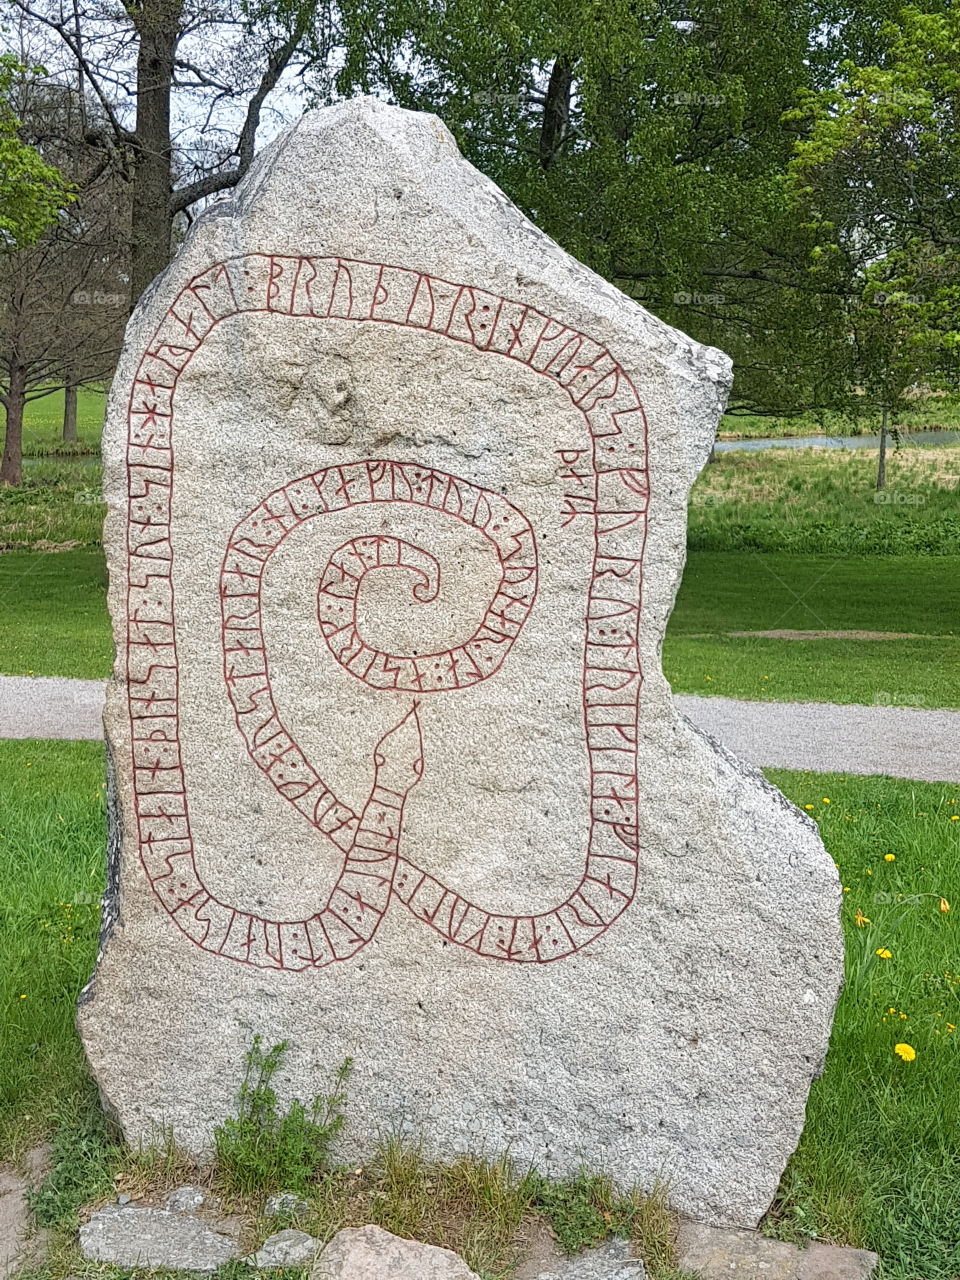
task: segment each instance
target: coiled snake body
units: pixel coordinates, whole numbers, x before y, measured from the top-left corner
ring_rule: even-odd
[[[140,851],[152,887],[181,931],[207,952],[262,967],[302,970],[348,960],[370,942],[393,898],[449,942],[485,958],[539,964],[569,956],[604,933],[633,900],[637,882],[637,719],[641,679],[637,644],[647,491],[642,461],[643,415],[633,385],[606,349],[526,306],[402,268],[344,260],[250,255],[213,266],[181,291],[140,364],[130,401],[127,677]],[[228,540],[220,577],[224,680],[248,753],[279,794],[343,853],[342,869],[326,905],[296,921],[270,920],[220,900],[205,887],[196,862],[180,748],[174,593],[169,534],[174,390],[180,373],[208,333],[224,318],[250,309],[289,316],[400,323],[522,362],[562,385],[591,430],[586,469],[575,472],[594,531],[594,555],[585,613],[583,715],[590,769],[590,828],[582,880],[554,908],[532,915],[500,915],[481,909],[400,854],[404,804],[425,768],[418,702],[435,694],[456,691],[495,676],[517,640],[536,598],[537,540],[524,514],[502,496],[436,469],[412,463],[371,459],[334,466],[300,477],[274,491],[238,522]],[[336,796],[285,728],[273,699],[261,614],[261,585],[268,562],[290,533],[312,519],[335,520],[339,511],[383,502],[430,509],[478,529],[498,556],[501,580],[478,628],[454,648],[426,655],[388,654],[365,641],[356,617],[357,594],[366,575],[384,569],[409,573],[415,600],[436,598],[441,570],[430,551],[394,536],[362,536],[343,543],[329,556],[317,591],[317,621],[333,661],[372,688],[411,693],[412,707],[374,749],[374,786],[359,816]]]

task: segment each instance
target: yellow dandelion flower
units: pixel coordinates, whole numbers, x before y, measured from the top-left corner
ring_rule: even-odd
[[[906,1020],[908,1019],[908,1015],[902,1011],[899,1015],[899,1016],[901,1020]]]
[[[956,1025],[949,1022],[945,1024],[948,1032],[952,1032],[956,1030]]]
[[[951,821],[960,821],[960,815],[951,815],[950,820]]]
[[[27,997],[25,993],[20,995],[19,999],[24,1001]]]
[[[831,802],[830,798],[824,797],[823,799],[823,803],[827,804],[831,803]]]
[[[885,862],[891,862],[896,859],[896,855],[892,853],[887,853],[884,857]]]
[[[895,1007],[891,1007],[887,1010],[889,1014],[896,1014],[897,1011]]]
[[[870,918],[866,917],[860,908],[857,908],[855,916],[855,923],[857,926],[862,928],[871,923]]]
[[[812,804],[808,804],[803,807],[808,811],[809,811],[813,810],[814,806]]]
[[[875,954],[882,959],[888,959],[892,958],[892,953],[889,949],[881,947],[881,948],[876,949]]]
[[[848,893],[851,891],[849,886],[843,886],[843,891],[844,893]]]
[[[942,897],[941,896],[939,905],[939,909],[941,913],[948,913],[950,910],[950,904],[948,900]]]
[[[894,1046],[894,1053],[898,1055],[904,1062],[910,1062],[916,1060],[916,1050],[910,1045],[906,1043],[899,1043]]]

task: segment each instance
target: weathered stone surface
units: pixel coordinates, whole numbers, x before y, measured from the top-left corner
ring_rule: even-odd
[[[679,1243],[679,1264],[682,1270],[694,1272],[703,1280],[869,1280],[879,1261],[877,1254],[865,1250],[831,1246],[816,1242],[803,1249],[789,1243],[770,1239],[756,1232],[716,1227],[695,1223],[684,1223],[681,1229]]]
[[[310,1207],[309,1202],[294,1193],[286,1192],[272,1195],[265,1201],[264,1212],[268,1217],[291,1216],[300,1216],[309,1211]]]
[[[539,1274],[536,1280],[646,1280],[646,1272],[642,1262],[636,1257],[630,1243],[620,1240],[612,1240],[599,1247],[562,1262]]]
[[[400,1238],[372,1225],[361,1228],[341,1230],[329,1243],[323,1251],[312,1273],[311,1280],[480,1280],[459,1256],[448,1250]]]
[[[320,1241],[306,1233],[293,1229],[285,1229],[271,1236],[263,1242],[259,1250],[245,1261],[260,1268],[309,1265],[314,1262],[320,1247]]]
[[[181,1212],[190,1212],[199,1209],[204,1203],[206,1197],[204,1191],[191,1186],[185,1186],[175,1190],[166,1199],[165,1204],[168,1209]]]
[[[27,1196],[30,1189],[39,1186],[49,1169],[50,1161],[50,1144],[42,1144],[24,1153],[19,1163],[26,1172],[26,1179],[9,1169],[0,1169],[0,1280],[5,1280],[27,1266],[39,1266],[45,1258],[51,1233],[45,1229],[37,1229],[30,1211]]]
[[[232,198],[214,206],[133,316],[110,402],[104,445],[110,601],[119,656],[105,716],[115,774],[105,955],[79,1016],[90,1062],[129,1138],[155,1140],[162,1125],[198,1153],[234,1104],[252,1034],[291,1042],[279,1084],[282,1099],[320,1094],[346,1055],[355,1059],[341,1155],[362,1162],[383,1132],[405,1127],[433,1154],[506,1151],[555,1175],[600,1166],[625,1183],[667,1178],[677,1205],[703,1220],[753,1225],[768,1204],[802,1126],[807,1087],[822,1063],[840,978],[839,881],[813,824],[760,778],[679,719],[660,669],[660,643],[682,569],[687,492],[710,449],[729,380],[729,361],[660,322],[559,250],[462,159],[438,120],[360,99],[309,115],[265,152]]]
[[[80,1248],[86,1258],[126,1267],[163,1267],[204,1272],[216,1270],[219,1266],[237,1256],[239,1249],[236,1241],[211,1229],[200,1219],[170,1210],[128,1206],[111,1206],[100,1211],[79,1229]]]
[[[26,1201],[26,1186],[14,1173],[0,1171],[0,1280],[4,1280],[13,1275],[23,1258],[29,1237],[29,1213]]]

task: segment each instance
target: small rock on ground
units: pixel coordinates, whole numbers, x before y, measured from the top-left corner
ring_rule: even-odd
[[[333,1238],[323,1251],[312,1273],[311,1280],[480,1280],[459,1256],[450,1251],[397,1237],[374,1225],[356,1229],[344,1229]]]
[[[167,1209],[111,1206],[99,1212],[80,1228],[79,1239],[81,1250],[86,1258],[126,1267],[158,1267],[209,1272],[237,1256],[237,1242],[213,1230],[198,1219]]]
[[[166,1200],[166,1208],[178,1212],[189,1212],[197,1210],[205,1203],[205,1193],[199,1189],[191,1186],[184,1186],[171,1193]]]
[[[816,1242],[804,1249],[788,1243],[767,1238],[755,1231],[707,1226],[695,1223],[686,1223],[680,1228],[680,1269],[694,1272],[703,1280],[784,1280],[868,1280],[879,1262],[878,1255],[866,1250],[831,1246]]]
[[[304,1266],[314,1262],[322,1243],[312,1236],[299,1230],[285,1229],[269,1237],[256,1253],[244,1260],[248,1264],[259,1268],[293,1266]]]
[[[646,1280],[646,1273],[642,1262],[636,1258],[629,1242],[621,1240],[611,1240],[597,1248],[568,1259],[546,1272],[541,1272],[536,1280]]]
[[[267,1217],[294,1216],[304,1214],[310,1210],[310,1203],[293,1193],[287,1192],[270,1196],[265,1203],[264,1210]]]

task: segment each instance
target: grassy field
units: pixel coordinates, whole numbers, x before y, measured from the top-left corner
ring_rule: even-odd
[[[66,675],[82,678],[107,677],[112,661],[112,648],[106,606],[106,572],[102,552],[88,548],[54,554],[34,552],[12,552],[0,555],[0,673],[19,675]]]
[[[872,557],[846,558],[755,553],[691,552],[663,651],[664,670],[675,691],[767,700],[829,701],[875,705],[960,706],[960,557]],[[776,639],[727,633],[772,630],[907,633],[912,639]]]
[[[769,775],[800,806],[815,817],[845,885],[843,916],[847,945],[847,980],[837,1016],[825,1073],[812,1090],[806,1130],[765,1229],[786,1238],[820,1237],[876,1249],[884,1259],[883,1280],[956,1280],[960,1266],[960,1000],[960,787],[779,771]],[[103,880],[103,757],[98,744],[0,742],[0,1008],[7,1033],[0,1044],[0,1149],[15,1153],[50,1129],[51,1118],[64,1117],[94,1133],[98,1126],[73,1024],[73,1003],[96,957],[97,899]],[[109,1190],[119,1169],[132,1185],[140,1175],[115,1152],[111,1169],[83,1170],[74,1143],[63,1145],[75,1185]],[[326,1182],[314,1188],[315,1210],[326,1221],[344,1211],[341,1190]],[[417,1203],[396,1203],[402,1170],[397,1166],[390,1212],[429,1218],[430,1198],[421,1184]],[[95,1274],[67,1249],[59,1271],[44,1275]],[[373,1168],[367,1190],[376,1190],[380,1174]],[[88,1159],[105,1159],[95,1143]]]
[[[874,503],[871,458],[854,452],[778,451],[726,454],[706,469],[691,497],[689,562],[664,647],[664,668],[676,691],[765,699],[810,700],[893,705],[960,706],[960,448],[909,448],[891,456],[888,502]],[[45,460],[31,467],[22,489],[0,491],[0,672],[100,677],[109,671],[109,646],[100,545],[103,512],[98,464]],[[771,630],[903,633],[903,638],[869,639],[855,636],[797,639],[729,634]]]
[[[960,555],[960,446],[928,447],[909,446],[890,456],[886,491],[875,491],[876,458],[871,450],[781,449],[726,452],[705,468],[691,495],[688,540],[690,550],[827,553],[839,556],[920,554],[925,555]]]
[[[63,442],[62,435],[64,395],[62,391],[53,392],[29,403],[26,407],[24,421],[24,457],[38,457],[58,453],[70,453],[99,455],[100,443],[106,397],[105,392],[90,388],[79,388],[77,400],[77,441],[68,445]]]

